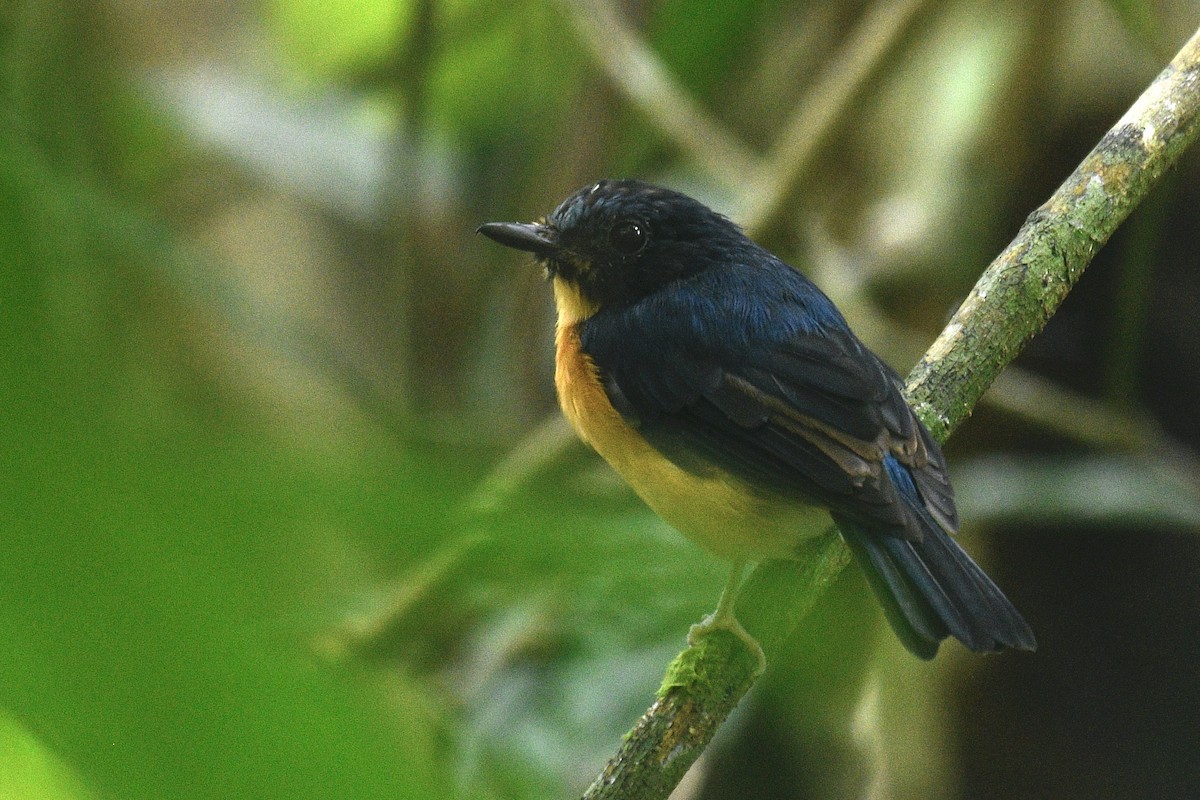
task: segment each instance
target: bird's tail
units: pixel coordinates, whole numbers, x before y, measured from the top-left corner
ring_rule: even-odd
[[[884,609],[888,621],[906,648],[919,657],[928,660],[936,654],[941,640],[952,635],[974,652],[992,652],[1006,648],[1033,651],[1037,643],[1029,626],[1000,590],[948,533],[930,519],[919,541],[870,531],[852,522],[838,520],[839,527]]]

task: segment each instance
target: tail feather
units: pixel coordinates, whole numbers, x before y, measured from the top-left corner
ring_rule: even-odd
[[[906,648],[918,657],[928,660],[936,655],[940,641],[948,635],[948,628],[938,613],[882,546],[868,546],[870,534],[860,535],[856,529],[845,523],[838,523],[844,538],[862,567],[869,584],[879,600],[890,625]]]
[[[1006,647],[1033,651],[1036,647],[1036,640],[1028,625],[1004,594],[988,576],[953,539],[938,528],[931,537],[927,534],[924,542],[926,551],[931,553],[931,561],[949,563],[953,565],[948,572],[969,577],[970,583],[962,587],[958,595],[966,602],[972,602],[972,618],[989,621],[981,630],[988,637],[981,641],[981,651],[990,651]]]
[[[1032,632],[1019,613],[985,573],[945,531],[935,524],[926,525],[920,541],[870,531],[855,523],[838,520],[843,536],[865,572],[869,583],[882,604],[889,623],[906,647],[918,657],[929,659],[935,655],[942,639],[953,636],[974,652],[991,652],[1007,648],[1035,650],[1036,642]]]

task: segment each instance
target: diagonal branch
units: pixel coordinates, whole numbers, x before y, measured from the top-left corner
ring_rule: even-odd
[[[1049,320],[1098,250],[1195,139],[1200,128],[1200,35],[1198,31],[1149,87],[1043,206],[1031,213],[1014,241],[994,260],[909,378],[909,395],[915,409],[938,439],[943,439],[962,422],[1000,371]]]
[[[1198,30],[1174,59],[1045,204],[1031,214],[1017,236],[985,272],[960,309],[910,376],[907,393],[916,411],[938,439],[943,441],[967,417],[984,390],[1050,318],[1094,255],[1200,132],[1200,34]],[[619,750],[585,794],[584,799],[664,800],[753,683],[753,658],[734,636],[712,635],[682,653],[671,663],[657,700],[619,746]],[[737,616],[771,656],[849,559],[840,538],[830,535],[814,546],[808,557],[799,562],[769,562],[755,570],[742,594]]]

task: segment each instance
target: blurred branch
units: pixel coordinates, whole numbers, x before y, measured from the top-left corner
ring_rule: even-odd
[[[993,262],[947,327],[909,377],[908,398],[937,439],[944,440],[962,422],[996,376],[1043,327],[1103,243],[1200,132],[1200,30],[1044,205],[1032,214],[1008,248]],[[747,676],[747,655],[733,637],[688,649],[673,662],[657,700],[623,741],[617,753],[583,796],[588,800],[604,798],[665,798],[753,683]],[[849,559],[840,537],[828,536],[798,563],[764,563],[755,570],[740,598],[738,617],[770,656]]]
[[[389,644],[400,639],[398,632],[410,621],[423,602],[427,603],[437,588],[451,577],[476,550],[487,543],[487,537],[477,532],[449,541],[380,591],[376,609],[349,615],[338,624],[320,633],[312,643],[313,651],[332,661],[344,661],[349,654],[370,655],[383,652]]]
[[[687,152],[709,171],[730,185],[738,185],[745,175],[759,172],[761,160],[709,114],[692,102],[687,93],[671,76],[667,68],[608,0],[561,0],[564,10],[574,25],[583,43],[588,47],[614,83],[669,139]]]
[[[1193,451],[1176,441],[1149,415],[1136,413],[1110,401],[1101,401],[1079,395],[1040,376],[1016,367],[1010,367],[996,377],[981,401],[1039,423],[1054,432],[1096,446],[1117,448],[1143,458],[1154,458],[1155,469],[1195,497],[1200,489],[1200,463]]]
[[[616,85],[670,139],[715,176],[730,186],[746,185],[746,176],[753,176],[742,196],[745,207],[739,217],[752,237],[773,222],[801,182],[817,148],[868,79],[899,40],[926,0],[884,0],[871,6],[862,21],[829,64],[821,78],[795,108],[765,160],[747,149],[740,140],[689,98],[657,56],[610,2],[562,1],[581,38]]]
[[[1053,433],[1093,447],[1119,450],[1132,453],[1153,453],[1169,446],[1170,440],[1153,419],[1119,407],[1108,401],[1095,399],[1070,390],[1042,376],[1017,366],[1011,366],[997,376],[980,402],[1023,418]]]
[[[527,486],[551,467],[562,461],[568,451],[582,445],[562,414],[556,413],[547,417],[510,450],[505,458],[487,474],[464,503],[464,514],[486,515],[501,509],[507,499],[518,495],[523,487]]]
[[[800,185],[819,145],[869,78],[895,46],[926,0],[882,0],[870,6],[856,28],[825,67],[822,75],[796,107],[767,157],[743,194],[744,206],[737,218],[752,238],[760,234],[773,223]]]

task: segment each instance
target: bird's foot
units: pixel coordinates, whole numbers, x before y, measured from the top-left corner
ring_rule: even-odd
[[[741,624],[733,614],[724,614],[719,610],[705,617],[700,623],[695,624],[690,627],[687,640],[689,646],[696,646],[701,639],[715,631],[726,631],[732,634],[740,640],[755,658],[757,665],[754,675],[756,678],[765,671],[767,662],[764,651],[758,642]]]

